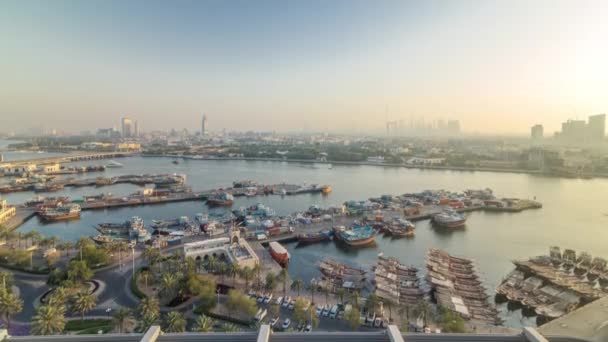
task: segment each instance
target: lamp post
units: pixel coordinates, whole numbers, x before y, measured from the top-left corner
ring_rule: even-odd
[[[133,245],[131,246],[132,252],[132,274],[134,278],[135,276],[135,263],[134,252],[135,246]]]

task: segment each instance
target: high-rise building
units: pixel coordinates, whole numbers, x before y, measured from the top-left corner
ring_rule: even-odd
[[[458,135],[460,132],[460,124],[458,120],[448,120],[447,125],[447,130],[448,134],[453,135]]]
[[[589,116],[587,128],[587,137],[589,142],[599,142],[604,140],[605,134],[606,115],[604,114],[595,115]]]
[[[123,117],[122,120],[122,129],[121,133],[123,138],[130,138],[133,136],[134,132],[134,125],[133,120],[129,117]]]
[[[205,115],[204,114],[202,118],[201,135],[203,136],[207,135],[207,116]]]
[[[537,124],[531,127],[531,139],[535,141],[539,141],[543,139],[544,131],[543,125]]]
[[[139,137],[139,130],[138,121],[136,120],[134,120],[133,125],[133,137]]]

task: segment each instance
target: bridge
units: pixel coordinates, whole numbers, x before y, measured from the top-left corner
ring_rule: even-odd
[[[37,158],[18,160],[0,162],[0,167],[9,166],[15,166],[31,164],[42,165],[46,164],[65,163],[81,161],[115,158],[130,156],[137,154],[137,152],[79,152],[75,153],[68,153],[63,156],[58,156],[41,158]]]

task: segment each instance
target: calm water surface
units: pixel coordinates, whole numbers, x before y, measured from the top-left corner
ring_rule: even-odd
[[[424,268],[425,253],[429,247],[441,248],[451,253],[475,259],[490,294],[512,267],[510,260],[548,253],[548,247],[554,245],[587,251],[595,255],[608,257],[606,245],[608,238],[608,206],[604,197],[608,192],[608,179],[585,180],[553,178],[521,174],[427,170],[366,166],[342,166],[334,165],[333,169],[315,169],[309,165],[293,163],[246,161],[204,161],[186,160],[177,165],[171,164],[171,159],[134,157],[117,160],[126,167],[77,177],[89,177],[149,173],[185,173],[194,190],[200,190],[228,186],[235,180],[250,179],[262,183],[307,183],[330,184],[334,191],[329,196],[307,195],[288,197],[271,196],[236,200],[235,207],[262,201],[283,215],[308,208],[312,204],[323,206],[338,205],[347,200],[367,198],[384,194],[399,194],[430,189],[444,189],[456,191],[491,187],[498,196],[528,198],[536,197],[545,206],[541,209],[512,214],[475,212],[469,214],[466,229],[445,234],[434,230],[427,221],[417,222],[416,238],[393,240],[379,236],[375,247],[355,250],[345,250],[332,243],[296,248],[295,244],[286,245],[293,257],[289,270],[292,276],[307,280],[320,274],[313,265],[319,259],[327,256],[362,266],[372,266],[380,250],[387,256],[395,256],[403,262]],[[136,214],[147,220],[190,215],[208,210],[200,201],[173,204],[83,212],[80,221],[43,225],[36,219],[32,219],[19,229],[24,232],[35,229],[48,236],[54,235],[73,240],[96,233],[91,226],[104,221],[122,221]],[[111,187],[69,189],[56,193],[78,198],[85,194],[108,192],[118,195],[124,195],[137,191],[139,187],[128,185],[116,185]],[[508,325],[533,324],[533,320],[522,319],[519,312],[504,311]],[[18,203],[33,197],[34,193],[17,193],[4,196],[9,202]],[[105,161],[91,161],[98,164]]]

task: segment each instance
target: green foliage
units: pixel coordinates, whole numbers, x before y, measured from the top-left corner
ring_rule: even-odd
[[[265,281],[265,289],[271,292],[275,290],[278,284],[277,279],[277,278],[273,273],[269,272],[266,276]]]
[[[217,303],[216,285],[215,280],[211,277],[194,273],[190,273],[187,277],[186,282],[186,288],[190,294],[199,298],[199,305],[196,309],[200,308],[201,312],[207,312],[213,309]]]
[[[30,332],[34,335],[52,335],[62,333],[66,324],[65,315],[65,310],[64,306],[50,305],[41,305],[36,309],[36,313],[33,317]]]
[[[67,276],[67,271],[64,270],[60,268],[54,268],[49,274],[49,275],[47,279],[47,285],[52,286],[58,286],[62,284],[62,282],[66,280],[68,275]]]
[[[144,330],[148,328],[158,320],[160,312],[160,308],[159,303],[157,299],[153,297],[146,297],[139,302],[138,309],[138,315],[142,324],[142,327]]]
[[[197,317],[193,329],[193,331],[198,332],[211,332],[213,328],[214,323],[213,319],[203,314],[202,314]]]
[[[72,260],[69,264],[67,272],[67,278],[73,282],[82,284],[83,283],[90,280],[93,276],[93,271],[89,267],[86,261]]]
[[[163,325],[162,327],[163,331],[173,333],[184,332],[186,328],[186,320],[181,313],[174,311],[170,311],[165,317],[163,321]]]
[[[0,289],[0,315],[2,315],[6,321],[9,328],[10,328],[10,319],[13,314],[21,312],[23,308],[23,302],[16,294],[12,293],[6,289]]]
[[[65,331],[79,331],[87,329],[98,328],[110,325],[110,320],[104,319],[88,319],[83,321],[81,320],[74,320],[68,321],[65,325]]]
[[[130,284],[130,288],[133,294],[140,299],[146,298],[147,297],[145,293],[144,293],[140,290],[139,289],[137,282],[139,276],[142,271],[142,269],[141,269],[136,272],[135,276],[131,278]]]
[[[232,312],[236,311],[246,315],[252,316],[256,313],[257,309],[257,305],[255,301],[242,293],[241,291],[237,290],[231,290],[228,294],[227,307]]]
[[[440,324],[442,332],[449,333],[465,333],[466,331],[465,322],[463,318],[459,315],[449,310],[442,307],[440,310]]]
[[[99,267],[108,264],[109,260],[109,252],[105,249],[97,246],[89,240],[86,242],[82,241],[81,243],[79,240],[79,248],[82,244],[82,256],[84,262],[85,260],[89,266],[95,267]]]
[[[355,330],[359,327],[360,323],[360,318],[361,314],[359,310],[357,308],[353,307],[352,309],[345,313],[344,319],[345,319],[351,329]]]
[[[112,325],[118,333],[122,333],[131,332],[135,325],[135,320],[131,311],[131,310],[124,308],[120,308],[114,313],[112,321]]]
[[[96,306],[96,296],[95,296],[87,291],[79,291],[73,296],[71,303],[71,307],[72,311],[76,313],[80,313],[84,322],[84,314],[92,309]]]

